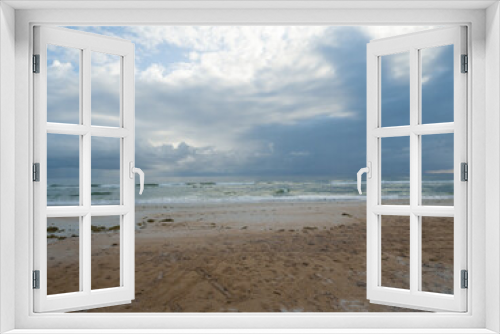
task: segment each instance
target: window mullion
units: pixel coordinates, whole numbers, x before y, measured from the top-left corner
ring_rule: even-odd
[[[81,216],[79,216],[79,282],[79,291],[83,291],[85,287],[84,286],[84,249],[82,240],[84,232],[84,218]],[[83,186],[85,183],[83,170],[84,152],[84,138],[81,134],[79,137],[79,204],[81,207],[84,206],[84,191]],[[83,70],[82,66],[83,62],[83,50],[80,50],[79,65],[79,85],[80,89],[79,96],[79,126],[83,125],[83,110],[84,112],[82,89],[83,91]]]
[[[82,219],[82,227],[80,237],[81,258],[80,261],[82,268],[80,274],[83,285],[83,291],[90,293],[91,289],[91,214],[88,212]],[[83,50],[82,75],[82,90],[81,94],[82,104],[82,122],[84,126],[91,127],[91,51],[88,47]],[[82,158],[80,161],[80,169],[82,172],[82,181],[81,188],[83,192],[82,198],[84,207],[90,208],[91,204],[91,135],[88,131],[82,138],[83,143],[82,148]]]
[[[419,123],[419,57],[418,49],[412,48],[410,51],[410,126],[412,130],[410,134],[410,206],[411,210],[410,217],[410,290],[413,294],[418,291],[420,270],[419,266],[420,260],[420,248],[419,217],[412,211],[419,203],[419,190],[420,186],[419,177],[420,148],[419,141],[419,136],[414,131]]]

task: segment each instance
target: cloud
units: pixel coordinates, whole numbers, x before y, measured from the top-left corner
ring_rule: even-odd
[[[248,152],[239,152],[235,150],[219,150],[212,146],[198,147],[191,146],[181,141],[177,146],[170,144],[165,144],[158,146],[142,145],[139,143],[141,150],[136,153],[137,157],[137,164],[141,164],[147,172],[148,177],[157,178],[168,176],[195,176],[218,175],[238,175],[250,161],[254,153]]]
[[[47,120],[52,122],[69,123],[78,123],[80,112],[80,100],[79,96],[80,88],[80,82],[79,75],[80,67],[79,62],[80,54],[79,50],[50,45],[47,50]]]
[[[51,71],[56,78],[61,78],[67,75],[71,72],[74,71],[73,66],[71,62],[63,63],[62,63],[57,59],[55,59],[49,66],[49,71]]]
[[[318,91],[325,87],[325,82],[330,86],[341,85],[342,79],[336,75],[334,64],[321,52],[320,47],[336,45],[335,28],[327,27],[131,27],[126,30],[138,42],[150,49],[159,48],[162,43],[169,43],[185,49],[189,59],[174,63],[165,63],[159,58],[137,73],[137,114],[143,115],[146,122],[152,125],[153,117],[166,118],[169,125],[168,130],[151,127],[147,134],[151,143],[155,145],[184,141],[195,146],[212,145],[225,149],[231,149],[243,144],[237,139],[257,126],[267,124],[294,124],[315,117],[342,118],[356,117],[354,111],[346,108],[344,96],[332,92],[327,96],[318,96]],[[249,147],[255,144],[246,142]],[[151,40],[144,38],[151,35]],[[163,96],[160,102],[158,96]]]
[[[154,62],[149,70],[144,71],[143,79],[159,80],[172,85],[197,85],[217,81],[219,85],[233,86],[240,85],[257,90],[272,90],[287,84],[291,79],[294,83],[304,78],[331,76],[333,69],[312,51],[314,46],[326,32],[328,27],[259,27],[255,26],[237,27],[149,27],[131,27],[127,29],[133,41],[152,50],[163,42],[184,49],[188,55],[188,61],[162,66]],[[309,72],[305,76],[298,76],[305,71]],[[259,78],[263,79],[255,82]]]
[[[91,52],[91,95],[92,99],[91,106],[91,113],[92,117],[91,122],[93,125],[118,127],[120,124],[120,96],[121,62],[119,56],[106,54],[97,52]]]
[[[148,179],[172,176],[236,175],[272,176],[281,175],[353,175],[366,161],[366,44],[371,39],[423,28],[327,27],[135,27],[98,27],[94,32],[122,37],[136,42],[136,165],[148,171]],[[116,59],[98,54],[93,61],[92,102],[93,124],[112,125],[117,123],[119,72]],[[384,109],[383,115],[397,123],[405,122],[407,88],[400,83],[405,81],[405,64],[399,59],[389,64],[387,73],[392,109]],[[114,155],[104,149],[95,153],[95,160],[102,156],[99,168],[103,171],[113,171]],[[60,71],[78,67],[78,61],[60,51],[57,65]],[[56,84],[78,89],[78,80],[60,76]],[[68,105],[61,97],[53,113],[64,117]],[[439,83],[446,70],[429,82]],[[437,52],[434,62],[439,62],[442,56]]]

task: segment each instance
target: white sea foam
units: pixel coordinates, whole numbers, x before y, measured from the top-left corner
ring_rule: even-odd
[[[138,195],[138,185],[136,185],[136,203],[140,204],[183,203],[209,203],[275,202],[308,201],[338,201],[365,200],[364,196],[358,195],[355,182],[350,180],[295,181],[247,181],[201,182],[175,182],[153,183],[146,184],[144,194]],[[79,185],[65,185],[61,183],[48,188],[47,197],[48,205],[79,205]],[[448,200],[453,198],[453,181],[449,180],[441,181],[424,181],[423,192],[423,199],[430,200]],[[120,187],[116,184],[93,184],[92,205],[115,205],[119,203]],[[383,199],[408,199],[408,181],[383,181]]]

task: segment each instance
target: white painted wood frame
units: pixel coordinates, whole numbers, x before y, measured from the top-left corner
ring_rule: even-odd
[[[461,55],[467,54],[466,27],[455,26],[377,40],[370,42],[367,47],[367,161],[372,167],[372,177],[367,179],[367,297],[371,302],[415,309],[465,312],[467,308],[467,290],[461,287],[461,270],[467,270],[467,182],[461,181],[461,163],[467,163],[467,73],[461,73]],[[421,50],[446,45],[453,45],[454,105],[454,123],[421,124]],[[421,216],[454,217],[454,245],[453,288],[454,294],[450,295],[422,291],[422,265]],[[421,205],[421,136],[424,135],[454,133],[454,207]],[[409,52],[410,111],[410,122],[409,126],[382,127],[381,116],[381,56]],[[410,241],[409,290],[382,286],[382,251],[381,220],[383,215],[410,216]],[[381,176],[381,160],[382,138],[393,137],[409,138],[410,148],[410,205],[382,205]]]
[[[34,312],[68,311],[127,303],[134,299],[134,291],[135,189],[135,182],[129,175],[129,162],[134,161],[135,140],[134,135],[135,122],[134,107],[134,45],[129,41],[61,28],[38,26],[34,28],[34,53],[40,55],[40,73],[34,74],[34,162],[40,163],[40,181],[34,183],[34,270],[40,270],[40,289],[34,289]],[[47,123],[47,49],[48,44],[80,50],[80,124]],[[80,288],[78,292],[47,295],[47,217],[79,217],[79,278]],[[74,135],[79,137],[80,206],[47,206],[47,133],[56,134]],[[92,51],[120,56],[121,77],[120,86],[120,128],[99,127],[91,125],[91,57]],[[91,220],[93,216],[108,216],[120,215],[120,287],[91,290]],[[120,205],[91,205],[91,139],[94,136],[120,138]]]

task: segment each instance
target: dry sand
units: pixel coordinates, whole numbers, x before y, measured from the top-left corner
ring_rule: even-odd
[[[366,214],[364,202],[302,202],[298,203],[275,203],[138,206],[136,212],[136,299],[130,304],[91,310],[99,312],[277,312],[292,311],[315,312],[378,312],[409,311],[404,309],[371,304],[366,298]],[[453,220],[445,218],[426,218],[422,237],[424,245],[424,290],[452,293]],[[382,236],[389,246],[383,247],[383,266],[382,281],[385,286],[406,287],[409,275],[409,227],[404,217],[387,217],[383,219]],[[117,285],[119,281],[119,240],[117,231],[104,230],[93,234],[92,274],[93,288]],[[73,260],[68,260],[68,254],[74,254],[79,238],[69,237],[63,240],[52,239],[48,247],[52,258],[49,264],[49,291],[56,292],[76,291],[78,287],[78,264]]]

